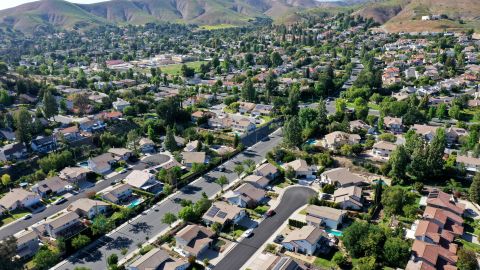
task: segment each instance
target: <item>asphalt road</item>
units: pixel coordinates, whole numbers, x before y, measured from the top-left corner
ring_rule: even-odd
[[[211,171],[180,190],[167,200],[165,200],[142,213],[131,221],[122,225],[114,232],[97,240],[91,245],[71,256],[55,269],[65,269],[72,270],[76,267],[85,267],[95,270],[99,270],[106,269],[106,258],[112,254],[117,254],[120,260],[126,256],[120,254],[122,249],[126,249],[128,254],[136,250],[138,244],[142,244],[166,229],[168,225],[161,222],[162,217],[168,212],[177,214],[181,210],[180,199],[187,199],[195,202],[199,200],[204,192],[209,196],[213,196],[221,190],[220,186],[213,181],[217,178],[224,174],[231,183],[238,177],[233,169],[236,164],[248,159],[254,160],[257,164],[263,160],[267,152],[283,141],[278,131],[271,134],[269,141],[262,141],[234,157],[230,160],[224,163],[225,172]]]
[[[308,202],[308,198],[315,195],[315,191],[307,187],[292,187],[285,192],[279,205],[275,208],[276,214],[272,217],[265,219],[253,232],[253,236],[245,239],[238,243],[214,268],[216,270],[225,270],[240,269],[249,259],[272,235],[290,216],[293,213],[299,208]]]
[[[40,221],[65,209],[69,205],[73,202],[81,198],[87,198],[89,193],[95,192],[95,193],[100,191],[111,185],[112,182],[121,179],[125,178],[132,171],[128,171],[128,172],[124,174],[120,174],[108,179],[106,179],[97,183],[93,186],[89,188],[85,189],[77,194],[67,198],[67,201],[59,205],[51,205],[41,212],[33,214],[31,219],[14,222],[16,223],[8,224],[0,229],[0,239],[7,237],[16,233]],[[149,157],[148,156],[148,160],[155,161],[162,163],[168,161],[169,157],[165,155],[161,154],[156,154]],[[143,161],[140,161],[134,165],[132,169],[142,170],[147,168],[150,166]]]

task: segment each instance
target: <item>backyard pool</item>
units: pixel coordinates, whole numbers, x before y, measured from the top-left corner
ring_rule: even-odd
[[[79,166],[84,168],[88,168],[88,161],[83,161],[78,163]]]
[[[135,208],[133,207],[137,206],[143,202],[143,199],[139,198],[136,199],[130,203],[127,207],[130,208]]]
[[[341,231],[330,229],[326,229],[325,231],[330,234],[335,235],[333,236],[339,237],[343,236],[343,233]]]
[[[315,145],[317,142],[317,140],[315,139],[308,139],[306,142],[307,145]]]

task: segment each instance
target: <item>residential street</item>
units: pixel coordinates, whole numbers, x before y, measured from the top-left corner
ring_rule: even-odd
[[[292,187],[285,192],[279,205],[275,209],[276,213],[273,217],[265,219],[253,232],[254,234],[252,237],[244,239],[239,243],[215,266],[214,270],[225,270],[240,269],[248,260],[271,236],[290,216],[296,210],[307,203],[309,197],[315,196],[315,191],[307,187]]]
[[[66,260],[53,269],[67,269],[72,270],[76,267],[82,266],[97,270],[106,269],[106,258],[114,253],[118,255],[120,260],[125,256],[120,254],[122,249],[128,249],[127,255],[137,249],[137,244],[142,244],[148,239],[155,236],[169,226],[160,222],[166,212],[178,213],[181,208],[179,201],[182,199],[188,199],[196,202],[201,196],[204,191],[209,197],[214,195],[221,190],[220,186],[214,182],[217,177],[224,174],[231,183],[238,177],[233,170],[236,163],[240,163],[247,159],[253,159],[257,164],[263,160],[267,152],[280,143],[283,138],[279,135],[281,131],[276,131],[270,136],[271,140],[262,141],[234,157],[225,163],[226,172],[211,171],[183,188],[173,196],[154,206],[135,218],[131,221],[121,226],[115,231],[109,235],[101,238],[92,244]]]

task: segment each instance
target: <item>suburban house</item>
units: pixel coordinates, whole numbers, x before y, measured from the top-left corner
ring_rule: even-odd
[[[255,103],[245,102],[239,102],[239,107],[238,112],[242,114],[249,113],[255,109],[256,105]]]
[[[16,257],[19,259],[24,259],[33,257],[34,255],[38,250],[40,246],[40,241],[38,236],[37,233],[29,229],[30,230],[22,230],[15,234],[14,236],[16,239],[17,248],[16,253]]]
[[[37,193],[38,194],[42,197],[47,197],[51,195],[57,195],[61,194],[65,192],[70,188],[71,188],[70,183],[64,180],[57,176],[55,176],[46,179],[35,184],[31,189],[32,191]]]
[[[259,188],[265,188],[269,183],[271,181],[267,178],[262,176],[254,175],[249,175],[242,179],[246,182],[252,183],[254,185]]]
[[[327,148],[332,150],[336,150],[340,148],[344,145],[351,145],[359,143],[361,138],[358,134],[351,134],[339,131],[335,131],[326,135],[325,136],[323,140],[323,146]]]
[[[139,189],[156,194],[158,194],[162,189],[162,183],[157,180],[156,179],[155,175],[147,171],[139,170],[134,170],[124,179],[125,183],[129,184],[131,187]]]
[[[361,185],[365,182],[364,178],[350,172],[351,171],[347,168],[340,167],[342,168],[338,168],[332,169],[322,173],[320,177],[322,183],[334,185],[337,187],[341,187],[356,186]]]
[[[83,132],[84,132],[92,133],[104,130],[106,128],[106,124],[101,120],[99,119],[86,119],[85,121],[81,121],[79,124],[79,129]]]
[[[271,105],[257,104],[253,110],[252,110],[251,114],[254,116],[267,116],[271,114],[273,110],[273,106]]]
[[[201,254],[208,249],[213,241],[212,237],[216,234],[209,229],[205,227],[198,225],[188,225],[178,232],[175,237],[176,243],[176,248],[182,250],[186,256],[194,256],[198,258],[200,254]]]
[[[88,159],[88,168],[94,172],[103,175],[109,173],[113,169],[110,167],[118,161],[112,153],[105,153],[98,156]]]
[[[129,102],[124,100],[120,98],[117,98],[117,101],[112,102],[112,106],[115,110],[123,112],[123,111],[126,107],[130,106],[130,104]]]
[[[111,205],[102,201],[94,200],[87,198],[81,198],[71,203],[67,208],[68,211],[73,211],[77,213],[80,217],[84,217],[89,219],[93,219],[96,215],[100,214],[104,214],[109,210],[110,206]]]
[[[78,126],[74,125],[66,128],[60,129],[57,134],[57,137],[59,134],[59,138],[63,138],[66,142],[72,142],[81,139],[82,137],[80,133],[80,130]]]
[[[266,199],[266,193],[263,189],[259,188],[252,184],[247,182],[243,184],[234,190],[232,191],[228,191],[224,196],[229,203],[236,205],[240,207],[250,207],[252,208],[261,203]]]
[[[428,194],[427,201],[427,206],[435,207],[449,211],[459,216],[462,216],[465,210],[465,204],[461,203],[458,202],[458,201],[454,196],[438,190],[433,190]]]
[[[362,187],[354,186],[350,186],[345,188],[340,188],[336,190],[335,191],[333,195],[334,202],[339,204],[340,205],[342,209],[351,209],[358,210],[362,209],[363,205],[362,192]]]
[[[195,141],[191,141],[187,143],[183,150],[185,151],[183,152],[196,152],[199,145],[201,145],[199,141],[200,140],[193,140]]]
[[[297,159],[297,160],[292,161],[283,165],[282,167],[283,167],[286,171],[289,167],[295,171],[295,177],[299,179],[315,180],[316,176],[317,168],[314,166],[309,166],[305,160],[301,159]]]
[[[155,152],[155,144],[151,139],[145,138],[141,138],[139,142],[139,147],[141,152],[144,153],[151,153]]]
[[[457,167],[462,168],[462,167],[465,168],[466,171],[473,173],[479,172],[480,170],[480,159],[478,158],[458,154],[456,157],[456,163]]]
[[[281,243],[283,247],[287,250],[295,252],[309,255],[313,255],[319,246],[319,245],[322,238],[328,239],[325,234],[320,228],[310,225],[306,225],[299,229],[298,228],[289,233]]]
[[[375,143],[372,148],[372,155],[376,156],[377,157],[384,158],[388,159],[393,151],[396,149],[397,145],[393,143],[385,141],[378,141],[380,142]]]
[[[441,229],[447,231],[455,236],[461,236],[464,231],[463,223],[464,221],[462,217],[452,212],[437,208],[433,207],[427,206],[424,212],[423,217],[424,220],[435,223]],[[417,228],[418,230],[418,225]]]
[[[52,136],[41,137],[33,140],[31,142],[31,147],[33,151],[40,153],[47,153],[56,149],[57,149],[57,139],[56,137],[52,135]]]
[[[116,159],[119,160],[127,161],[132,155],[133,157],[133,153],[131,150],[124,148],[111,148],[106,152],[113,154]]]
[[[383,118],[383,122],[385,129],[395,134],[402,133],[403,131],[403,123],[402,118],[390,117],[386,116]]]
[[[368,130],[372,127],[363,121],[361,120],[353,120],[355,121],[350,121],[349,126],[350,132],[355,132],[361,130]]]
[[[159,248],[154,248],[126,267],[127,270],[186,270],[190,265],[188,262],[181,259],[173,258],[165,251]]]
[[[195,163],[200,164],[207,164],[208,162],[208,157],[206,154],[206,152],[182,152],[182,164],[189,168],[191,168]]]
[[[260,253],[256,255],[255,254],[253,260],[250,260],[250,264],[248,265],[247,269],[263,270],[270,270],[274,269],[285,270],[297,270],[301,269],[295,260],[287,256],[282,256],[275,255],[271,253]]]
[[[277,168],[273,165],[272,164],[268,162],[261,165],[253,172],[254,174],[259,176],[263,176],[269,179],[270,180],[274,180],[279,176],[279,172]]]
[[[39,203],[41,199],[39,195],[33,192],[20,188],[15,188],[4,194],[4,195],[0,200],[0,205],[1,209],[0,210],[3,214],[4,210],[13,211],[19,208],[23,208],[32,206]]]
[[[4,146],[0,148],[0,161],[9,161],[22,159],[26,157],[27,157],[27,150],[24,144],[22,143],[12,143]]]
[[[57,216],[53,219],[48,221],[44,224],[45,231],[50,237],[54,238],[70,236],[74,235],[82,225],[79,216],[76,212],[68,211]]]
[[[405,269],[407,270],[428,269],[428,270],[441,269],[447,270],[448,269],[456,269],[455,265],[459,257],[453,252],[445,248],[440,245],[433,244],[418,240],[415,240],[412,247],[412,256]]]
[[[245,210],[235,205],[232,205],[222,201],[217,201],[219,202],[214,202],[207,212],[203,215],[202,219],[206,225],[210,225],[216,222],[223,225],[231,223],[236,224],[246,216]]]
[[[317,227],[325,227],[335,229],[337,229],[340,224],[342,224],[343,219],[347,213],[346,211],[332,208],[323,206],[309,205],[306,209],[307,214],[306,217],[307,224]]]
[[[234,132],[243,133],[249,133],[255,130],[256,129],[256,125],[246,118],[241,118],[243,119],[237,119],[239,120],[234,119],[231,126]]]
[[[91,172],[89,169],[81,167],[66,167],[59,172],[59,177],[62,179],[75,184],[86,179],[88,173]]]
[[[106,200],[115,204],[117,204],[121,202],[126,200],[132,195],[133,191],[130,185],[128,184],[121,184],[113,187],[107,191],[102,194],[102,199]]]

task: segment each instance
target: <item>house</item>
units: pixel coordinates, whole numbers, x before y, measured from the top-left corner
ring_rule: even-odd
[[[306,225],[299,229],[295,229],[287,235],[281,244],[287,250],[294,252],[301,253],[309,255],[313,255],[319,246],[322,238],[328,239],[322,230],[317,227],[309,225]]]
[[[293,169],[295,172],[295,177],[299,179],[303,179],[312,180],[316,178],[317,167],[313,166],[309,166],[305,160],[301,159],[297,159],[297,160],[292,161],[283,165],[282,167],[286,170],[289,168]]]
[[[110,172],[111,170],[111,166],[117,162],[117,160],[115,156],[111,153],[105,153],[98,156],[88,159],[88,168],[94,172],[99,174],[104,175]]]
[[[139,147],[141,152],[144,153],[151,153],[155,152],[155,144],[151,139],[147,138],[141,138],[139,142]]]
[[[334,185],[337,187],[357,186],[361,185],[365,182],[364,178],[350,172],[348,168],[337,168],[329,170],[321,174],[320,177],[321,182],[324,183]]]
[[[211,118],[216,116],[216,114],[212,112],[208,111],[202,111],[198,110],[200,111],[196,111],[191,114],[192,121],[196,122],[197,121],[200,119],[205,118]]]
[[[434,126],[419,124],[415,124],[411,129],[415,131],[415,133],[420,135],[428,142],[432,140],[436,133],[438,128],[440,128],[438,126]]]
[[[422,269],[431,270],[452,270],[457,268],[455,266],[458,259],[458,256],[454,252],[439,245],[429,243],[418,240],[415,240],[412,247],[412,255],[405,269],[408,270],[424,270]]]
[[[196,140],[192,141],[186,144],[186,145],[183,150],[185,151],[183,152],[196,152],[199,146],[200,145],[201,147],[201,143],[198,141],[200,140]]]
[[[131,196],[133,192],[132,187],[128,184],[121,184],[113,187],[106,192],[105,192],[101,195],[102,199],[106,200],[115,204],[117,204],[128,199]]]
[[[249,133],[255,130],[256,129],[256,125],[246,118],[242,118],[240,119],[234,119],[231,125],[232,128],[234,132],[243,133]]]
[[[31,141],[31,147],[33,151],[40,153],[47,153],[54,150],[58,148],[56,136],[51,135],[53,136],[40,137]]]
[[[157,181],[155,175],[147,171],[137,170],[133,170],[124,180],[125,182],[134,188],[140,189],[149,192],[156,194],[157,194],[161,191],[163,186],[161,182]]]
[[[400,118],[385,116],[383,119],[384,128],[395,134],[402,133],[403,131],[403,123],[402,118]]]
[[[67,142],[72,142],[81,139],[82,137],[80,133],[80,130],[78,126],[75,125],[70,127],[64,128],[59,130],[57,134],[58,135],[62,138]]]
[[[378,141],[380,142],[375,143],[372,148],[372,155],[376,156],[377,157],[384,158],[388,159],[393,151],[396,149],[397,145],[393,143],[385,141]]]
[[[91,170],[83,167],[66,167],[59,172],[59,177],[62,179],[74,184],[77,184],[78,182],[86,180],[87,174],[92,171]]]
[[[94,200],[87,198],[81,198],[71,203],[67,208],[68,211],[72,211],[77,213],[80,217],[84,217],[89,219],[91,220],[96,216],[99,214],[105,214],[110,208],[110,204],[106,203],[102,201]]]
[[[191,168],[195,163],[198,164],[207,164],[208,162],[208,158],[205,152],[182,152],[182,164],[189,168]]]
[[[332,150],[336,150],[340,148],[341,146],[346,145],[346,144],[351,145],[359,143],[361,138],[358,134],[351,134],[339,131],[335,131],[326,135],[325,136],[322,142],[324,147],[328,148]]]
[[[53,176],[55,177],[50,177],[46,179],[35,184],[31,189],[34,193],[35,192],[44,198],[54,194],[57,195],[61,194],[72,188],[69,182],[63,180],[59,177],[57,176]]]
[[[257,104],[253,110],[252,110],[251,114],[254,116],[266,116],[271,115],[271,114],[273,111],[273,106],[271,105]]]
[[[342,209],[351,209],[358,210],[362,209],[363,205],[362,191],[362,187],[354,186],[348,186],[350,187],[340,188],[334,191],[333,198],[334,202],[339,204]]]
[[[112,107],[116,110],[122,112],[126,107],[130,106],[130,104],[129,102],[124,100],[120,98],[117,98],[117,101],[112,102]]]
[[[278,178],[279,173],[278,169],[273,165],[272,164],[267,162],[259,166],[254,172],[254,174],[259,176],[263,176],[267,178],[272,181],[276,179],[277,176]]]
[[[262,176],[254,175],[249,175],[242,179],[246,182],[252,183],[254,185],[259,188],[265,188],[269,183],[271,181],[267,178]]]
[[[236,224],[246,216],[245,210],[235,205],[232,205],[222,201],[217,201],[219,202],[214,202],[207,212],[203,215],[202,219],[206,225],[210,225],[216,222],[223,225],[231,223]]]
[[[106,152],[113,154],[113,155],[117,160],[121,160],[125,161],[129,160],[129,158],[133,156],[133,152],[131,150],[124,148],[111,148]]]
[[[8,192],[4,194],[4,195],[0,200],[0,206],[3,211],[7,210],[9,211],[13,211],[19,208],[25,208],[40,203],[41,197],[36,193],[19,188],[13,188]]]
[[[445,132],[447,144],[451,145],[452,144],[457,143],[459,140],[459,138],[464,137],[469,135],[468,131],[463,128],[460,128],[452,126],[452,127],[447,128]]]
[[[353,120],[355,121],[350,121],[349,126],[350,131],[352,132],[356,132],[360,130],[368,130],[372,127],[364,122],[365,121],[359,120]]]
[[[173,258],[165,251],[159,248],[154,248],[129,265],[127,266],[126,270],[186,270],[190,265],[188,262],[181,259]]]
[[[34,255],[38,250],[40,246],[40,241],[38,236],[37,233],[32,230],[22,230],[17,233],[14,236],[16,240],[16,257],[19,259],[24,259],[33,257]]]
[[[459,236],[463,235],[464,230],[463,223],[464,221],[462,217],[452,212],[448,211],[438,208],[427,206],[423,214],[423,219],[435,223],[441,229],[447,231],[455,236]],[[417,228],[418,230],[418,225]]]
[[[22,143],[12,143],[4,146],[0,148],[0,161],[9,161],[22,159],[27,157],[27,150],[24,144]]]
[[[459,203],[455,197],[444,192],[435,189],[428,194],[427,199],[427,206],[435,207],[441,209],[452,212],[453,213],[459,216],[462,216],[465,210],[465,204],[461,203]]]
[[[325,227],[335,229],[337,229],[340,224],[342,224],[343,219],[347,213],[346,211],[323,206],[309,205],[306,209],[307,214],[306,217],[307,224],[318,227]]]
[[[470,172],[475,173],[480,171],[480,159],[478,158],[462,155],[458,154],[456,157],[456,161],[457,167],[461,168],[465,168],[466,171]]]
[[[261,203],[266,199],[266,193],[263,189],[259,188],[252,184],[247,182],[243,184],[234,190],[232,191],[228,191],[224,196],[230,204],[236,205],[240,207],[250,207],[252,208]]]
[[[287,256],[283,256],[283,257],[266,252],[256,254],[254,258],[248,262],[250,262],[246,269],[265,270],[270,270],[274,269],[283,270],[299,270],[301,269],[295,260]]]
[[[55,238],[69,236],[71,236],[75,234],[81,226],[80,219],[79,215],[76,212],[68,211],[56,216],[51,220],[47,221],[44,225],[45,231],[50,237]]]
[[[79,128],[82,132],[86,132],[91,133],[98,132],[104,130],[106,127],[106,125],[102,120],[98,119],[87,119],[83,121],[80,121],[79,124]]]
[[[239,113],[243,114],[248,113],[249,113],[255,109],[256,105],[255,103],[245,102],[239,102]]]
[[[198,258],[200,254],[201,254],[208,249],[213,241],[212,237],[216,234],[213,231],[205,227],[197,225],[188,225],[178,232],[175,237],[176,243],[176,248],[180,250],[187,256],[194,256]]]

